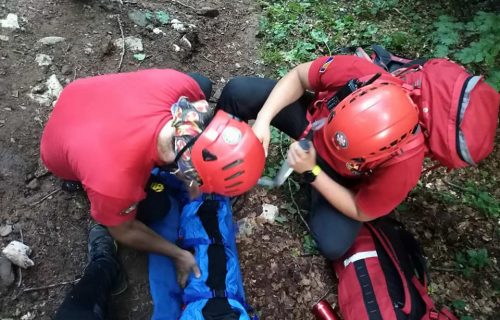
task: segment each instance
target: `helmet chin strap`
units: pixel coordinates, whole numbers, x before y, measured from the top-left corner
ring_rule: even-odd
[[[187,150],[193,146],[197,139],[198,139],[199,135],[197,135],[188,141],[184,147],[178,152],[174,160],[174,163],[177,163],[182,156]],[[172,139],[173,145],[175,144],[175,139]]]

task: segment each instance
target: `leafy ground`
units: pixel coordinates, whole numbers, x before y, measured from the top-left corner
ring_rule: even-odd
[[[448,54],[458,60],[475,58],[467,65],[488,75],[493,84],[498,82],[498,15],[492,16],[496,2],[472,1],[282,1],[260,2],[260,8],[250,0],[205,0],[202,5],[218,9],[219,16],[201,15],[196,1],[96,0],[24,1],[0,0],[0,19],[5,19],[9,13],[18,15],[20,29],[0,28],[0,227],[13,226],[15,230],[0,239],[2,247],[12,240],[22,240],[32,247],[35,266],[17,275],[9,287],[0,286],[0,319],[50,319],[72,282],[80,277],[86,260],[86,230],[89,219],[87,199],[83,194],[67,194],[59,191],[60,181],[46,172],[39,163],[38,143],[42,128],[51,109],[51,100],[47,103],[36,102],[31,97],[49,93],[45,80],[54,75],[63,86],[76,78],[118,71],[122,50],[112,43],[121,37],[119,18],[125,35],[141,38],[144,49],[137,52],[126,50],[121,71],[158,67],[170,67],[185,71],[198,71],[209,76],[215,82],[214,101],[227,80],[236,75],[249,74],[281,75],[293,65],[344,46],[378,42],[400,53],[415,56],[437,53]],[[476,169],[463,170],[447,175],[439,171],[425,177],[396,214],[421,240],[428,255],[433,277],[432,295],[438,302],[452,306],[463,319],[499,319],[500,310],[498,258],[499,228],[499,150],[497,146],[493,155]],[[247,299],[264,319],[311,319],[310,308],[323,294],[333,304],[336,300],[334,275],[328,263],[318,254],[298,215],[305,212],[304,192],[293,179],[287,186],[272,192],[257,188],[234,206],[237,218],[249,218],[253,223],[253,234],[238,238]],[[121,248],[121,257],[126,267],[130,282],[128,291],[114,300],[112,309],[118,319],[148,319],[152,308],[147,281],[147,260],[145,254]],[[274,146],[266,173],[273,175],[287,146],[287,139],[273,131]],[[262,203],[279,206],[280,214],[276,223],[269,224],[253,219],[262,212]],[[46,36],[60,36],[66,39],[52,45],[42,45],[37,41]],[[51,64],[41,66],[35,61],[40,54],[50,56]],[[188,28],[184,30],[175,29],[174,18]],[[475,55],[463,53],[468,47]],[[443,14],[455,18],[440,18]]]

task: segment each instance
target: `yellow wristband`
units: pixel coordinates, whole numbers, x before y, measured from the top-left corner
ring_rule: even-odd
[[[321,171],[321,169],[319,165],[315,165],[311,171],[314,176],[318,176]]]

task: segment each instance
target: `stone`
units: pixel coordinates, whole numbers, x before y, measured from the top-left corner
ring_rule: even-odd
[[[31,248],[21,242],[13,240],[2,250],[3,255],[8,259],[14,264],[25,269],[29,267],[34,266],[34,262],[28,257],[31,252]]]
[[[7,225],[0,226],[0,236],[4,237],[7,236],[12,233],[13,229],[12,225],[7,224]]]
[[[139,52],[143,51],[143,47],[142,40],[139,38],[131,36],[125,38],[125,43],[126,49],[131,51],[134,52]],[[113,41],[114,44],[117,48],[122,49],[123,47],[123,39],[120,38]]]
[[[45,37],[38,40],[38,42],[44,45],[53,45],[57,43],[65,41],[65,39],[64,37],[52,36],[48,36],[50,37]]]
[[[27,188],[31,190],[38,190],[40,188],[40,184],[38,180],[38,179],[35,178],[33,179],[27,184]]]
[[[212,18],[217,17],[219,14],[219,10],[215,8],[205,7],[203,7],[197,11],[197,14],[203,16],[209,17]]]
[[[9,37],[4,35],[0,35],[0,41],[9,41]]]
[[[30,94],[28,94],[29,97],[43,106],[47,107],[57,100],[63,88],[58,80],[56,75],[53,73],[45,83],[45,86],[41,85],[38,85],[33,88]]]
[[[18,16],[16,14],[10,13],[8,13],[5,19],[0,19],[0,25],[2,28],[17,29],[19,28],[18,20]]]
[[[166,35],[164,31],[159,28],[155,28],[152,30],[154,34],[159,34]]]
[[[64,75],[70,75],[73,71],[71,66],[69,65],[63,65],[61,69],[61,73]]]
[[[184,24],[182,23],[177,19],[172,19],[171,24],[174,29],[181,32],[186,30],[186,28]]]
[[[28,312],[27,314],[26,312],[26,314],[22,316],[20,320],[34,320],[36,317],[35,313]]]
[[[263,220],[264,222],[273,223],[278,215],[279,211],[278,207],[270,204],[263,204],[262,207],[262,211],[261,215],[258,216],[259,220]]]
[[[185,34],[181,39],[181,44],[182,44],[189,50],[191,50],[193,46],[192,45],[191,43],[186,36]]]
[[[15,280],[15,277],[11,262],[6,258],[4,257],[0,257],[0,288],[3,287],[7,287],[13,284]]]
[[[52,58],[49,56],[45,54],[37,54],[35,60],[39,66],[48,66],[52,64]]]

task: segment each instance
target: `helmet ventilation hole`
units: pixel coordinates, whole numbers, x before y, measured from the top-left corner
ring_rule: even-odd
[[[242,159],[241,159],[237,159],[239,160],[236,160],[223,167],[222,170],[227,170],[232,168],[244,162],[243,161]]]
[[[237,182],[231,185],[225,186],[226,189],[234,188],[235,187],[243,183],[244,182],[240,181],[238,182]]]
[[[224,179],[226,181],[234,179],[240,176],[245,172],[243,171],[238,171],[238,172]]]

